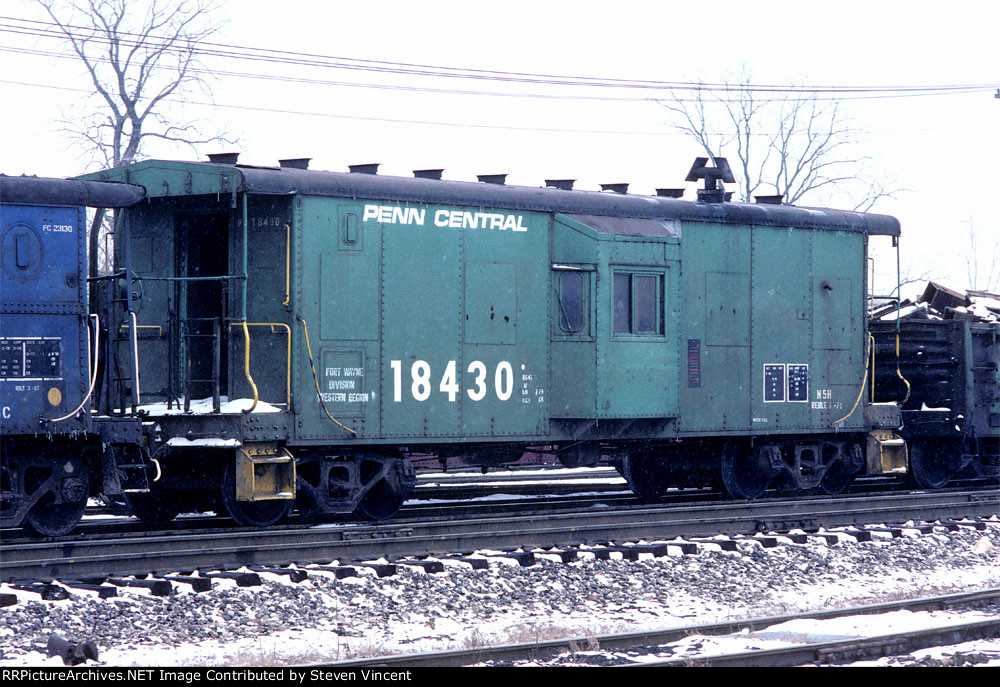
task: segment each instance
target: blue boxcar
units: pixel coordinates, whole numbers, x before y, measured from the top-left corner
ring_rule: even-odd
[[[57,179],[0,176],[0,460],[0,526],[15,526],[25,522],[40,534],[57,535],[72,529],[82,514],[94,475],[99,474],[101,435],[96,433],[88,402],[94,380],[96,328],[91,328],[87,308],[86,206],[119,207],[136,202],[145,195],[141,187]]]
[[[86,324],[86,283],[85,210],[79,207],[30,206],[3,202],[2,210],[2,271],[0,275],[0,402],[0,429],[4,436],[42,433],[63,434],[84,431],[88,428],[86,414],[77,414],[57,423],[46,422],[66,415],[82,401],[89,387],[89,360]]]

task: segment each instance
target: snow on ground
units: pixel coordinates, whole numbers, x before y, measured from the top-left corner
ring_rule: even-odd
[[[681,640],[660,646],[622,651],[583,650],[557,657],[543,665],[621,665],[633,663],[650,663],[671,659],[695,661],[704,657],[783,648],[787,646],[856,639],[903,632],[937,628],[990,619],[1000,623],[1000,612],[996,608],[988,610],[972,610],[921,612],[897,611],[880,614],[820,620],[799,619],[777,624],[758,631],[744,631],[727,635],[711,636],[692,634]],[[963,644],[960,648],[938,647],[914,653],[905,661],[895,658],[858,662],[852,665],[877,665],[912,664],[928,658],[938,661],[946,660],[956,652],[970,657],[969,663],[1000,666],[1000,640],[982,640]]]
[[[116,666],[277,665],[549,639],[680,626],[1000,586],[1000,520],[994,519],[985,532],[967,528],[920,535],[913,529],[902,538],[859,543],[846,536],[833,546],[812,538],[808,544],[764,548],[758,542],[744,541],[734,553],[704,547],[699,555],[646,556],[638,561],[584,559],[565,565],[549,555],[530,567],[520,567],[511,559],[491,557],[489,570],[477,571],[458,561],[447,561],[445,573],[433,574],[402,566],[396,576],[378,579],[370,569],[360,569],[360,577],[337,580],[331,575],[313,571],[304,583],[295,584],[280,576],[265,574],[263,588],[237,588],[234,583],[217,580],[214,591],[197,595],[181,584],[169,598],[154,597],[142,590],[122,589],[120,598],[100,600],[88,592],[74,592],[70,600],[46,602],[31,593],[17,592],[22,602],[0,610],[0,666],[61,665],[60,659],[45,656],[45,643],[52,632],[74,641],[95,640],[101,649],[99,664]],[[781,638],[822,634],[877,634],[889,616],[855,626],[847,621],[794,625],[736,638],[746,646],[771,646]],[[894,614],[897,622],[909,627],[927,614]],[[984,651],[1000,652],[1000,641],[973,644]],[[924,652],[913,657],[942,655]]]
[[[185,411],[182,402],[176,400],[169,409],[166,402],[147,404],[138,407],[138,411],[151,416],[187,414],[205,414],[214,412],[213,399],[209,398],[193,400],[190,403],[189,410]],[[220,396],[220,414],[236,414],[245,412],[253,408],[253,413],[276,413],[281,412],[283,408],[258,400],[255,405],[253,398],[236,399],[231,401],[227,396]]]

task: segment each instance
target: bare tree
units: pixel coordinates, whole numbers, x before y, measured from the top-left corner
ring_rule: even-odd
[[[1000,237],[984,237],[977,230],[970,215],[968,231],[968,244],[962,254],[965,261],[969,287],[974,290],[980,290],[995,293],[1000,293]]]
[[[203,136],[195,122],[183,116],[171,117],[167,110],[170,101],[196,89],[208,90],[204,71],[198,65],[198,43],[215,33],[218,27],[210,18],[215,6],[207,0],[38,0],[61,31],[69,47],[85,68],[95,90],[95,106],[86,114],[65,123],[67,131],[75,138],[84,142],[94,159],[106,167],[128,164],[140,158],[147,142],[155,140],[184,144],[193,148],[200,144],[228,140],[222,135]],[[89,245],[91,274],[97,274],[104,212],[98,211],[91,226]]]
[[[887,190],[883,181],[870,174],[868,158],[853,153],[862,132],[854,128],[839,101],[821,99],[817,94],[799,91],[780,93],[762,91],[753,87],[749,71],[745,66],[736,81],[713,87],[704,86],[660,103],[676,116],[671,125],[697,142],[713,160],[718,156],[728,159],[737,179],[739,200],[749,203],[759,190],[782,195],[786,203],[797,204],[807,196],[814,197],[835,190],[849,195],[856,210],[868,211],[879,198],[891,197],[895,191]]]

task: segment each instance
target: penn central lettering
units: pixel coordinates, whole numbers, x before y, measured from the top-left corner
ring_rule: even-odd
[[[479,229],[508,230],[518,232],[528,231],[522,215],[441,209],[433,213],[434,226],[461,229]],[[386,205],[364,205],[363,221],[376,221],[383,224],[418,225],[425,226],[427,210],[423,208],[408,208]]]

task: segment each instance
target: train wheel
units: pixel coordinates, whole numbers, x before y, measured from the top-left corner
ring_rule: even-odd
[[[642,501],[655,501],[664,495],[669,485],[663,470],[657,463],[655,458],[646,454],[638,454],[631,452],[624,452],[621,458],[621,465],[620,472],[625,479],[633,493]]]
[[[78,525],[82,517],[86,503],[86,498],[81,504],[54,504],[54,495],[50,492],[40,500],[25,517],[25,522],[30,529],[43,536],[61,536],[69,533]]]
[[[763,495],[773,474],[767,458],[766,447],[753,447],[728,441],[723,450],[721,465],[722,480],[726,491],[732,498],[751,500]]]
[[[980,444],[977,455],[972,464],[973,470],[973,474],[977,477],[993,483],[1000,483],[1000,445],[993,443],[993,453],[983,440]]]
[[[574,445],[567,449],[561,451],[557,454],[557,458],[563,466],[567,468],[588,467],[595,466],[600,462],[601,454],[599,445],[595,442],[582,442]]]
[[[250,527],[265,527],[275,524],[287,515],[292,505],[293,500],[271,500],[252,502],[237,501],[236,496],[236,471],[235,460],[227,460],[223,473],[221,488],[221,497],[224,508],[228,515],[240,525]]]
[[[960,442],[935,439],[916,439],[911,442],[909,455],[910,463],[910,476],[912,481],[921,488],[935,489],[945,486],[951,478],[953,470],[952,465],[956,463],[956,453],[961,450]]]
[[[363,518],[374,521],[381,521],[390,519],[398,513],[405,500],[405,495],[395,491],[384,480],[380,480],[362,499],[356,509],[355,513]]]
[[[404,503],[406,495],[398,488],[393,486],[388,478],[383,478],[376,483],[360,501],[355,511],[356,514],[367,519],[375,521],[387,520],[396,515]]]
[[[1000,468],[995,464],[991,464],[982,459],[975,465],[975,472],[976,476],[995,484],[1000,484]]]
[[[847,465],[841,460],[836,460],[828,469],[820,481],[816,489],[817,492],[828,495],[837,495],[843,493],[854,480],[857,472],[851,472]]]
[[[62,536],[73,530],[81,520],[87,502],[88,480],[84,463],[81,459],[58,447],[42,449],[25,470],[25,493],[30,494],[44,492],[25,517],[25,524],[41,536]]]

